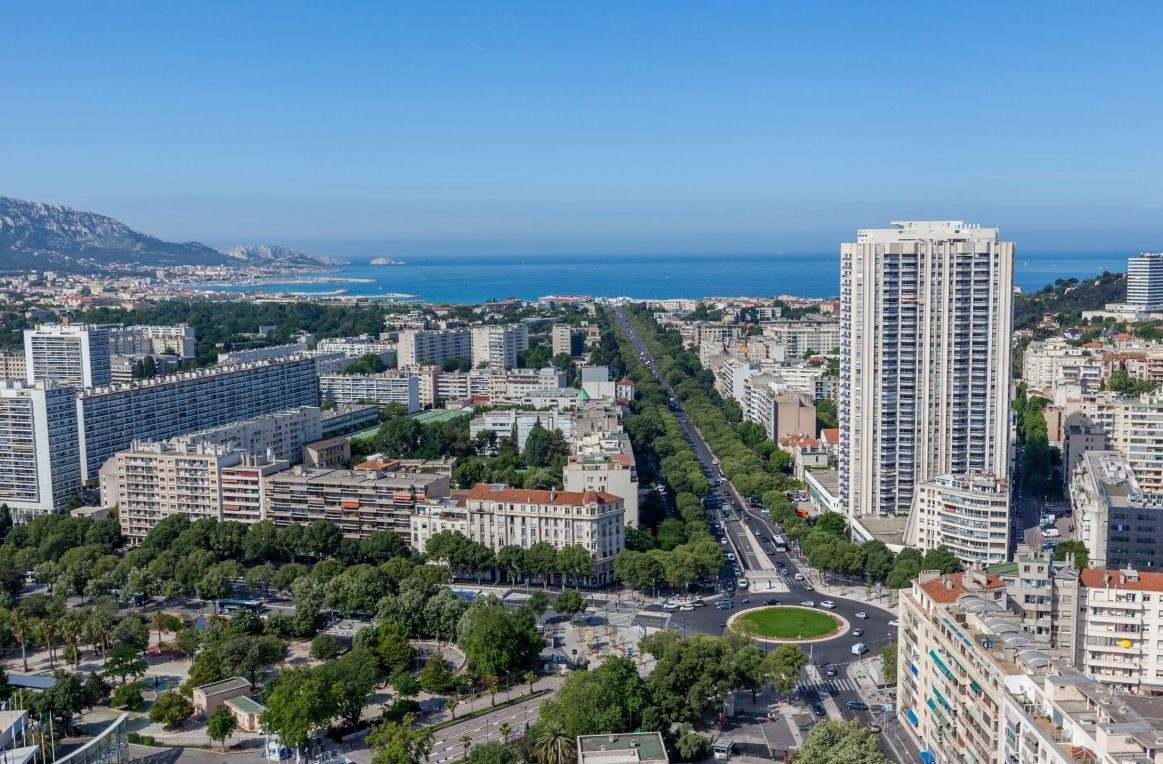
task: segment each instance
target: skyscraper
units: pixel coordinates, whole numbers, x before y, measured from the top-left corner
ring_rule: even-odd
[[[1142,310],[1151,311],[1163,311],[1163,253],[1143,253],[1129,259],[1127,281],[1127,303]]]
[[[954,221],[893,222],[892,228],[858,230],[857,242],[841,245],[841,350],[838,410],[840,431],[840,506],[851,516],[908,514],[919,482],[939,475],[981,472],[1005,477],[1007,467],[1013,244],[999,241],[997,229]]]
[[[7,504],[18,521],[25,522],[37,516],[65,510],[68,499],[80,491],[81,483],[75,389],[46,382],[0,381],[0,504]]]
[[[24,331],[27,381],[34,382],[43,380],[83,388],[111,384],[110,343],[107,328],[92,325],[54,324],[41,324],[36,329]]]

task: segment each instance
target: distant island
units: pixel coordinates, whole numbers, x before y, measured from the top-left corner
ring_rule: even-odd
[[[391,265],[405,265],[405,261],[397,261],[387,257],[378,257],[370,261],[370,265],[382,266]]]

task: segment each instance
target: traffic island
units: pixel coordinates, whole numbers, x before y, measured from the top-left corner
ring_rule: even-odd
[[[849,623],[844,617],[822,610],[790,605],[786,606],[770,606],[748,609],[734,614],[728,619],[727,628],[759,641],[777,643],[808,643],[830,640],[848,633],[850,629]]]

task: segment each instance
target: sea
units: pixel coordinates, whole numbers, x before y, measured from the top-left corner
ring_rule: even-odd
[[[535,299],[546,295],[576,295],[635,298],[773,296],[833,297],[839,293],[839,255],[835,252],[823,253],[636,255],[551,255],[531,256],[465,255],[395,256],[403,265],[370,265],[374,255],[319,275],[258,284],[197,285],[207,289],[329,296],[348,295],[443,303],[474,303],[503,298]],[[1128,252],[1020,252],[1015,263],[1015,284],[1026,291],[1035,291],[1059,279],[1086,278],[1106,271],[1125,272]]]

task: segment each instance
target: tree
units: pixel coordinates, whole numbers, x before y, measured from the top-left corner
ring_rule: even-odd
[[[534,693],[534,683],[536,679],[536,673],[532,671],[526,671],[523,676],[523,680],[528,684],[530,694]]]
[[[609,658],[595,670],[570,673],[553,697],[543,703],[540,711],[542,722],[560,728],[568,737],[575,738],[580,735],[610,733],[633,728],[635,716],[645,704],[645,687],[631,658]]]
[[[266,704],[267,710],[262,714],[261,721],[287,745],[299,749],[306,745],[311,733],[325,725],[333,714],[334,709],[329,696],[315,672],[306,668],[293,668],[280,674],[267,698]]]
[[[753,644],[748,644],[737,650],[732,659],[732,663],[735,674],[736,686],[751,691],[754,703],[758,692],[766,683],[768,678],[768,668],[765,664],[762,652]]]
[[[454,693],[446,702],[446,706],[450,713],[452,719],[455,719],[455,710],[459,704],[459,699]]]
[[[149,713],[149,721],[156,723],[162,723],[166,728],[173,729],[180,727],[195,714],[195,709],[192,702],[179,692],[171,690],[161,694],[154,702]]]
[[[567,735],[559,725],[549,722],[543,722],[538,724],[533,737],[533,753],[537,764],[571,764],[575,758],[576,752],[574,738]]]
[[[507,722],[502,722],[498,727],[498,732],[502,737],[502,741],[507,744],[509,736],[512,732],[512,726]]]
[[[346,725],[353,727],[358,724],[367,698],[373,692],[378,680],[378,673],[375,659],[364,647],[356,649],[339,659],[325,664],[317,669],[315,674],[323,685],[330,693],[331,702]]]
[[[468,764],[516,764],[517,757],[513,750],[503,743],[494,741],[480,744],[473,747],[467,759]],[[502,732],[503,739],[508,737]]]
[[[310,652],[311,657],[317,660],[324,661],[330,660],[338,656],[342,650],[340,643],[333,635],[327,634],[320,634],[312,640]]]
[[[470,747],[473,743],[473,739],[470,735],[466,734],[461,736],[460,741],[463,746],[464,750],[465,758],[468,759]]]
[[[526,464],[531,467],[543,467],[547,465],[549,456],[550,434],[538,419],[527,435],[524,446],[524,456]]]
[[[542,591],[533,591],[530,595],[525,605],[535,616],[538,622],[546,610],[549,604],[548,596]]]
[[[923,558],[921,554],[916,548],[906,547],[897,556],[885,581],[887,588],[900,589],[910,586],[911,582],[918,576],[922,568]]]
[[[414,716],[407,715],[399,722],[384,722],[376,726],[367,736],[367,742],[373,752],[372,764],[423,764],[431,751],[433,743],[433,733],[430,727],[414,727]]]
[[[803,668],[807,665],[807,658],[799,646],[792,644],[783,644],[769,654],[764,662],[767,674],[770,678],[773,689],[778,694],[789,694],[795,687]]]
[[[580,545],[570,545],[558,550],[556,557],[556,568],[564,575],[573,575],[576,590],[580,585],[580,575],[590,572],[593,562],[590,552]]]
[[[412,673],[405,668],[400,668],[390,677],[390,684],[400,698],[411,698],[419,694],[421,687],[420,683]]]
[[[455,685],[455,679],[447,661],[440,654],[434,654],[428,659],[420,673],[420,684],[424,690],[434,693],[445,693],[451,690]]]
[[[144,675],[148,667],[147,663],[143,660],[140,653],[127,643],[119,643],[114,646],[105,663],[104,673],[108,676],[118,677],[123,684],[131,677],[138,677]]]
[[[553,606],[556,612],[567,615],[571,615],[585,611],[587,604],[585,600],[577,591],[568,590],[561,593],[556,599]]]
[[[6,612],[5,624],[19,642],[21,649],[21,656],[23,664],[23,670],[26,674],[29,670],[26,651],[27,643],[33,633],[34,622],[24,607],[17,607],[16,609]]]
[[[885,646],[881,653],[883,664],[882,670],[884,683],[890,685],[895,685],[897,681],[898,667],[898,644],[894,641]]]
[[[939,545],[926,553],[923,559],[922,570],[937,570],[944,574],[954,573],[962,569],[961,561],[953,552],[943,545]]]
[[[890,760],[879,750],[877,736],[863,724],[856,720],[847,721],[826,721],[816,724],[803,742],[796,760],[798,764],[848,764],[853,761],[862,764],[889,764]]]
[[[695,762],[705,760],[711,748],[711,742],[705,737],[695,732],[690,725],[683,725],[679,735],[675,741],[675,748],[679,755],[681,761],[690,762]]]
[[[540,650],[542,646],[542,640],[535,627],[533,615],[524,610],[508,611],[494,598],[487,597],[478,600],[465,611],[458,626],[458,645],[465,653],[469,666],[478,676],[486,674],[503,675],[513,670],[526,667]]]
[[[220,567],[216,566],[206,571],[196,583],[196,593],[201,599],[213,601],[215,605],[215,612],[218,612],[218,601],[228,596],[231,591],[231,582]]]
[[[1089,558],[1089,553],[1084,542],[1075,540],[1061,542],[1055,549],[1053,557],[1054,560],[1065,560],[1068,554],[1074,555],[1074,566],[1082,570],[1088,566]]]
[[[112,695],[111,702],[113,706],[130,710],[135,710],[139,708],[144,704],[140,683],[132,682],[119,685],[114,691]]]
[[[225,752],[225,741],[237,730],[237,720],[224,705],[220,705],[216,710],[207,717],[206,724],[207,735],[211,741],[217,741],[221,743]]]

